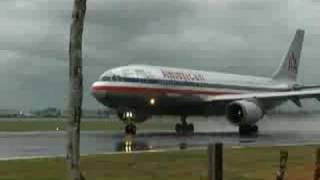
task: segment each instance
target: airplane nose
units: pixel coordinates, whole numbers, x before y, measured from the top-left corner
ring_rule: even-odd
[[[95,82],[91,85],[90,89],[91,93],[94,97],[98,99],[102,97],[105,93],[106,92],[102,92],[100,89],[99,82]]]
[[[95,85],[95,81],[91,86],[90,88],[90,92],[94,95],[96,86]]]

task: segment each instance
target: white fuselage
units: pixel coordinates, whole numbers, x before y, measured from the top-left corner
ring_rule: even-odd
[[[151,114],[178,114],[182,112],[181,108],[188,109],[191,114],[204,115],[210,114],[199,109],[207,109],[202,106],[203,100],[211,96],[216,96],[230,94],[240,94],[252,92],[268,92],[287,91],[291,88],[288,84],[268,78],[233,74],[214,72],[210,72],[186,69],[164,67],[144,65],[130,65],[116,68],[107,71],[102,74],[97,82],[94,83],[91,88],[92,93],[98,101],[109,107],[117,109],[122,108],[126,108],[143,109]],[[150,105],[150,100],[154,101]],[[189,109],[198,109],[194,111]],[[174,109],[178,110],[175,113]]]

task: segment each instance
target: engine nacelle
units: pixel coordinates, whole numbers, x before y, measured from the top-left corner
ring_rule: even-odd
[[[258,121],[263,118],[264,114],[263,110],[260,107],[257,103],[251,101],[243,100],[238,100],[240,101],[235,101],[230,103],[226,108],[226,115],[228,120],[232,123],[238,125],[253,125]]]

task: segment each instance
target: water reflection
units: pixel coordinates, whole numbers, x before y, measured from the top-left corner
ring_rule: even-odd
[[[146,144],[146,141],[140,140],[135,139],[134,136],[128,136],[130,135],[126,136],[121,140],[117,142],[116,143],[116,151],[125,152],[139,151],[144,150],[151,150],[152,148],[152,146],[149,146],[147,142]]]
[[[192,136],[177,136],[171,133],[161,133],[157,134],[153,133],[143,133],[145,134],[140,134],[133,136],[118,136],[114,137],[115,146],[114,150],[118,152],[123,152],[144,151],[162,149],[179,149],[181,150],[193,148],[204,148],[211,143],[222,142],[227,145],[246,145],[255,144],[259,138],[258,136],[252,137],[241,137],[234,133],[196,133]]]

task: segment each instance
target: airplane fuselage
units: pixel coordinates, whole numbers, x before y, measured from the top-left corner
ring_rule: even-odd
[[[224,114],[224,104],[215,103],[215,105],[204,103],[205,99],[210,96],[216,96],[230,94],[239,94],[257,92],[270,92],[287,91],[291,88],[288,84],[268,78],[242,75],[231,74],[215,72],[210,72],[186,69],[141,65],[128,65],[108,70],[101,75],[98,81],[92,85],[91,90],[96,99],[103,104],[109,107],[117,110],[127,108],[144,111],[151,115],[200,115],[204,116]]]

